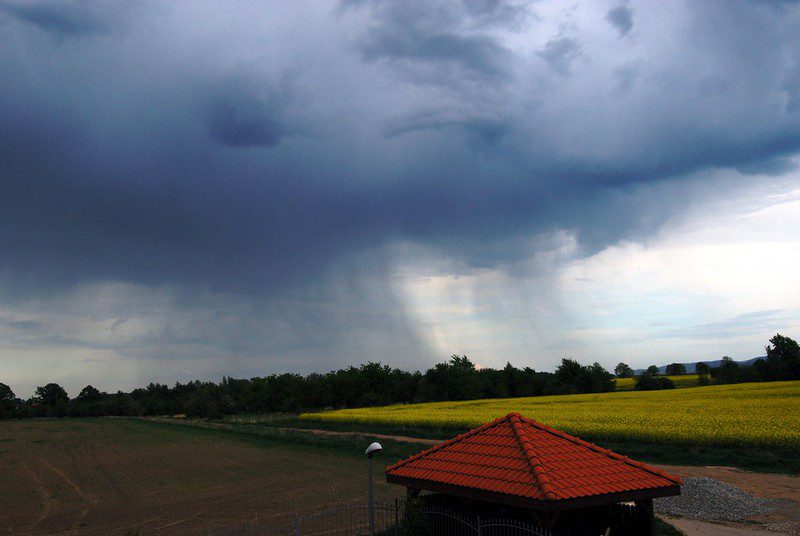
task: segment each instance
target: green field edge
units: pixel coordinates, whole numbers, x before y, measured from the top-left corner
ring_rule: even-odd
[[[705,445],[676,442],[649,442],[635,441],[624,438],[614,438],[582,434],[581,438],[613,451],[650,463],[703,466],[708,465],[727,465],[749,470],[790,474],[800,474],[800,450],[793,448],[782,448],[766,446]],[[447,427],[411,427],[395,426],[378,423],[374,424],[318,421],[296,418],[292,421],[288,420],[282,421],[282,426],[290,426],[294,421],[299,428],[320,429],[358,433],[372,432],[376,434],[397,435],[443,440],[468,431],[470,427],[461,426]]]
[[[390,435],[432,439],[445,439],[466,431],[466,428],[428,429],[388,426],[358,426],[341,423],[331,426],[314,421],[315,426],[309,426],[307,422],[296,417],[273,418],[259,424],[244,424],[221,421],[158,421],[139,419],[152,425],[168,426],[249,437],[262,441],[329,449],[355,456],[363,456],[364,448],[373,440],[379,440],[384,448],[382,456],[388,464],[424,450],[428,446],[419,444],[377,437],[379,435]],[[800,475],[800,452],[796,449],[709,446],[669,443],[649,443],[613,440],[583,436],[582,438],[602,447],[644,462],[656,464],[698,466],[730,466],[750,471]],[[316,429],[348,433],[353,435],[322,436],[307,432]]]
[[[656,517],[655,522],[656,536],[685,536],[685,533],[684,533],[672,525],[666,520]]]

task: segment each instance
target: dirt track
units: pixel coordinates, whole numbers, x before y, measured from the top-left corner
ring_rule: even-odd
[[[314,435],[336,437],[343,437],[366,436],[370,438],[382,440],[391,440],[406,443],[411,443],[429,446],[434,445],[442,441],[437,439],[431,439],[397,435],[369,433],[371,434],[365,434],[354,432],[339,431],[320,429],[298,428],[268,427],[269,430],[292,432],[293,433],[306,433]],[[259,425],[247,424],[238,424],[219,422],[209,422],[201,420],[195,420],[179,419],[164,417],[143,417],[142,419],[150,421],[210,429],[223,430],[235,430]]]

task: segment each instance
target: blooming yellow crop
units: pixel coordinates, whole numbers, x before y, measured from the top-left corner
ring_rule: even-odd
[[[430,426],[464,428],[478,425],[513,411],[543,423],[579,436],[596,439],[666,442],[696,445],[800,448],[800,381],[753,383],[646,392],[635,391],[593,394],[516,398],[385,406],[302,414],[301,418],[306,420],[369,423],[423,427]]]

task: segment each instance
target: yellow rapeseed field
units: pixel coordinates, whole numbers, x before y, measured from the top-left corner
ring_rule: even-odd
[[[473,427],[513,411],[538,421],[588,439],[598,439],[717,446],[800,448],[800,381],[753,383],[646,392],[633,391],[596,394],[572,395],[432,403],[363,408],[303,414],[301,418],[306,420],[385,424],[419,427]]]

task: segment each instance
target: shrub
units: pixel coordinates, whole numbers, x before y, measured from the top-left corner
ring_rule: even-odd
[[[674,382],[667,377],[653,375],[648,372],[646,372],[637,379],[635,390],[653,390],[674,389],[675,387]]]
[[[678,363],[672,363],[666,366],[666,375],[682,375],[688,373],[684,364]]]
[[[405,514],[401,523],[399,533],[403,536],[426,536],[429,534],[427,522],[425,517],[421,510],[422,503],[419,498],[407,500],[405,504]]]

